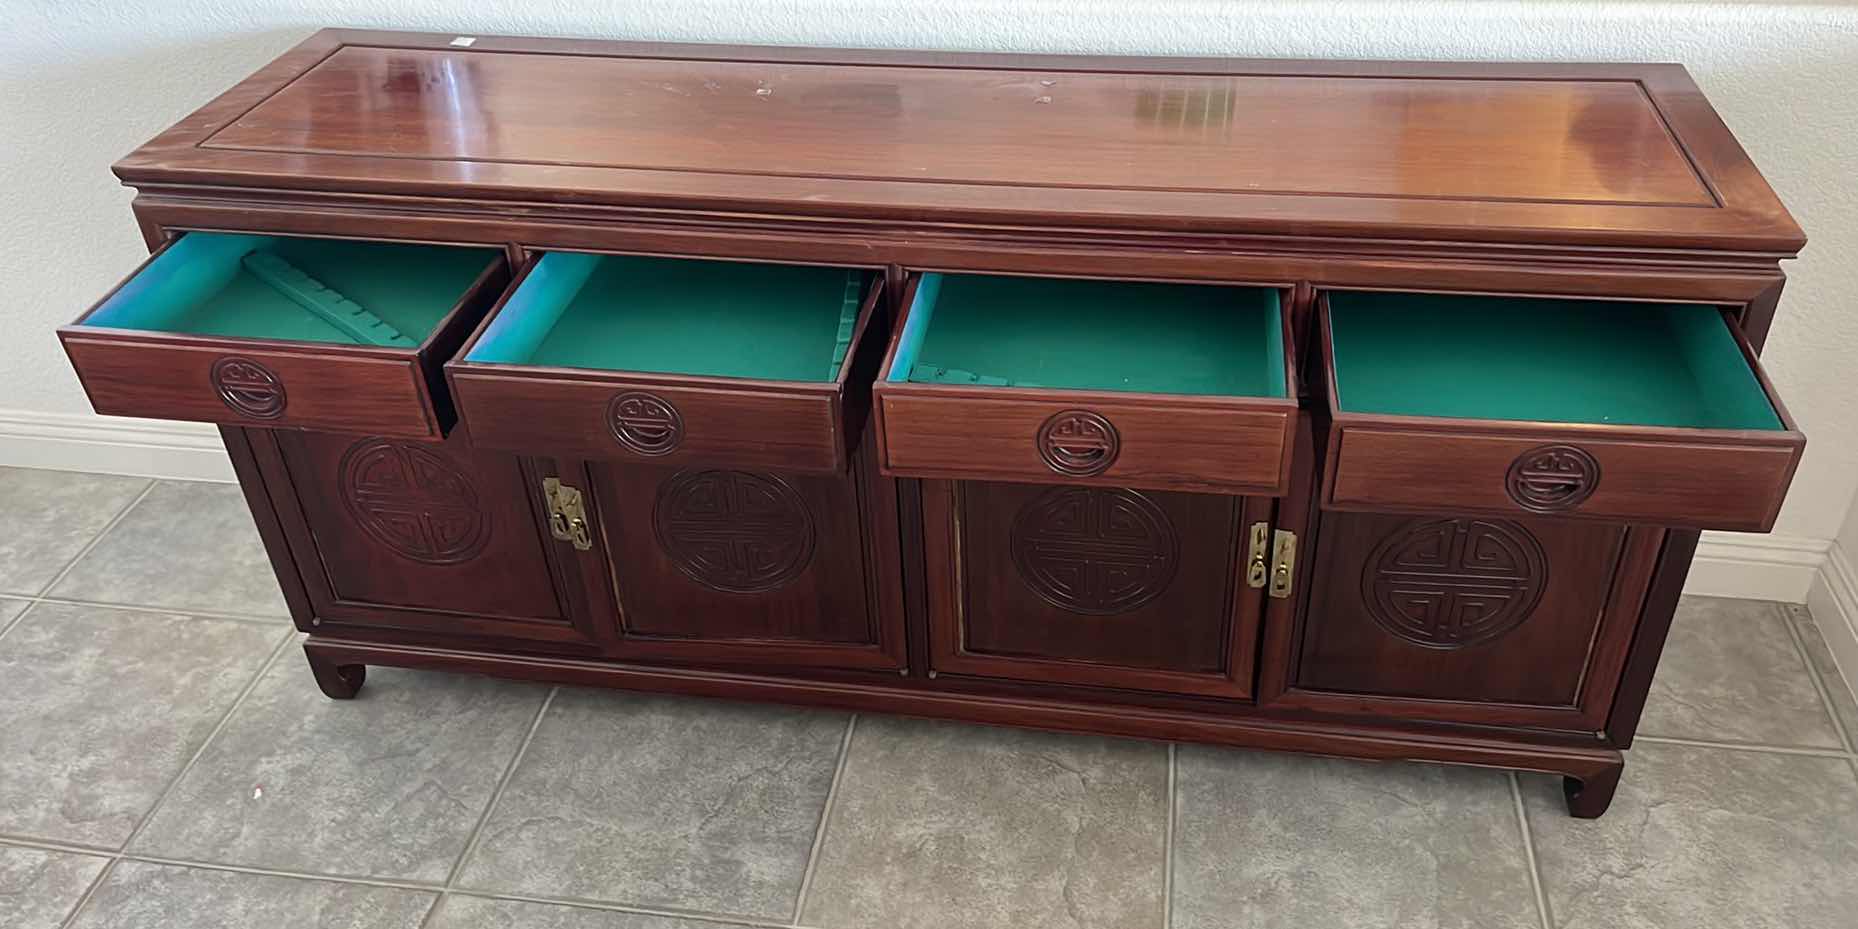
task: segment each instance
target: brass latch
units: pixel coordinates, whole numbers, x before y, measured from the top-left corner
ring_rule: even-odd
[[[1270,540],[1270,528],[1268,523],[1261,521],[1253,524],[1250,529],[1250,534],[1246,580],[1250,588],[1264,588],[1267,581],[1267,557]]]
[[[547,477],[543,482],[549,514],[549,524],[551,533],[555,539],[572,543],[577,550],[586,551],[592,548],[591,533],[581,493],[577,488],[563,484],[557,477]]]
[[[1274,534],[1271,571],[1268,593],[1273,598],[1287,598],[1290,594],[1294,580],[1297,538],[1294,533],[1283,530],[1276,530]]]

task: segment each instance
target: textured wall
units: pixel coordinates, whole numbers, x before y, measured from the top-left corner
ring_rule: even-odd
[[[193,3],[0,0],[6,28],[0,34],[0,216],[9,303],[0,314],[0,412],[76,413],[88,407],[51,334],[137,261],[143,251],[127,210],[129,195],[107,171],[109,163],[315,29],[326,25],[670,40],[1029,51],[1348,58],[1528,59],[1678,61],[1687,65],[1813,239],[1804,258],[1787,266],[1792,279],[1766,355],[1776,382],[1811,439],[1779,532],[1822,539],[1834,538],[1858,488],[1858,391],[1848,358],[1858,347],[1858,315],[1847,310],[1858,281],[1858,8],[1850,3],[1769,3],[1433,0],[1429,2],[1253,0],[685,0],[597,5],[583,0],[299,0],[203,0]]]

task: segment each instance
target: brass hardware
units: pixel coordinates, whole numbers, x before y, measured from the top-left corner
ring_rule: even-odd
[[[1295,568],[1297,536],[1291,532],[1277,529],[1274,534],[1271,575],[1268,593],[1271,597],[1280,599],[1289,597],[1293,585]]]
[[[1250,530],[1250,540],[1248,550],[1247,585],[1252,588],[1263,588],[1267,581],[1267,554],[1270,541],[1270,529],[1268,523],[1260,521],[1253,524]]]
[[[581,493],[578,489],[562,483],[559,478],[550,477],[543,480],[544,490],[549,512],[549,528],[554,538],[560,541],[571,542],[577,550],[586,551],[592,548],[591,532]]]
[[[543,484],[549,516],[549,525],[552,536],[559,541],[570,541],[571,537],[568,532],[566,522],[559,500],[562,483],[557,477],[544,478]]]

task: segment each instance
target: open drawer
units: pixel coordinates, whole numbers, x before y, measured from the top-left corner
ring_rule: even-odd
[[[1771,528],[1805,443],[1762,373],[1751,347],[1718,308],[1703,305],[1354,292],[1324,294],[1319,306],[1319,329],[1327,362],[1331,426],[1324,500],[1332,508],[1516,515],[1534,513],[1686,527],[1763,531]]]
[[[294,427],[408,438],[437,438],[452,425],[451,405],[443,390],[442,364],[508,283],[508,266],[498,249],[194,232],[165,243],[133,275],[58,335],[95,409],[103,414],[274,427]]]
[[[867,331],[877,326],[881,278],[868,270],[552,251],[529,263],[505,299],[446,370],[474,443],[519,451],[541,449],[582,458],[732,466],[821,473],[843,470],[868,408],[868,389],[882,335],[861,352]]]
[[[908,312],[894,337],[876,390],[885,474],[898,476],[1080,484],[1281,496],[1287,489],[1289,452],[1297,408],[1288,327],[1279,290],[1255,287],[927,273],[914,278],[904,297]]]

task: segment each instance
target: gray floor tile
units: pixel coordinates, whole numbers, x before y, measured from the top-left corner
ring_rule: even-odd
[[[1630,753],[1621,787],[1608,813],[1598,820],[1575,820],[1565,814],[1558,779],[1530,776],[1523,785],[1544,886],[1557,929],[1663,929],[1667,927],[1736,927],[1746,929],[1849,929],[1858,910],[1858,779],[1845,759],[1642,743]]]
[[[846,722],[844,715],[769,706],[565,689],[551,707],[460,878],[460,886],[776,919],[790,915],[833,775]]]
[[[318,690],[303,662],[288,653],[272,668],[138,836],[132,851],[163,857],[323,874],[440,882],[447,878],[546,696],[547,688],[474,676],[373,668],[358,699],[330,701]]]
[[[3,635],[5,631],[12,623],[29,605],[28,601],[0,598],[0,635]]]
[[[453,894],[442,900],[426,929],[749,929],[739,924],[619,912],[576,907],[491,899]]]
[[[41,602],[23,616],[0,642],[0,706],[6,707],[6,724],[0,727],[0,831],[110,847],[121,844],[221,718],[286,632],[255,624]]]
[[[0,929],[57,929],[107,862],[101,857],[12,846],[0,845]]]
[[[1811,612],[1804,605],[1788,604],[1783,609],[1800,633],[1810,664],[1826,689],[1835,717],[1852,745],[1858,745],[1858,703],[1851,686],[1842,675],[1827,644],[1822,631]]]
[[[146,479],[56,471],[0,467],[0,525],[6,528],[0,535],[0,592],[34,595],[40,593],[95,535],[150,483]]]
[[[51,596],[112,603],[263,616],[286,616],[287,609],[239,487],[231,484],[160,482],[52,589]]]
[[[1168,772],[1165,746],[1151,743],[867,716],[858,720],[802,921],[820,927],[960,929],[967,927],[1155,927],[1162,916]]]
[[[1839,748],[1840,740],[1785,625],[1786,620],[1777,604],[1761,601],[1685,596],[1680,604],[1647,700],[1639,731],[1643,735],[1795,746]]]
[[[1211,929],[1319,926],[1480,929],[1533,928],[1540,924],[1509,781],[1502,773],[1455,767],[1398,763],[1379,764],[1186,746],[1178,750],[1172,929]]]
[[[435,895],[411,890],[125,861],[118,863],[72,924],[72,929],[416,929]]]

